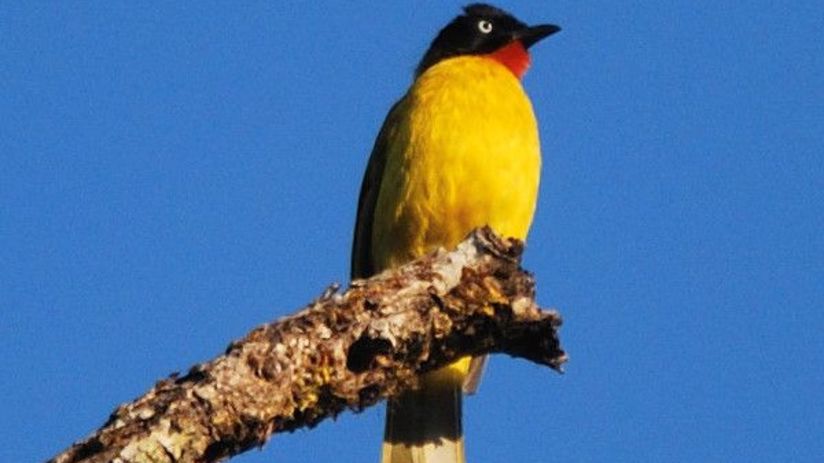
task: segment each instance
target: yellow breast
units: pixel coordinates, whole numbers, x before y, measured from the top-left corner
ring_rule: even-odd
[[[372,253],[377,270],[401,264],[441,246],[453,247],[473,229],[487,224],[503,235],[525,239],[534,213],[540,173],[540,149],[537,125],[530,102],[517,78],[505,67],[487,58],[465,56],[445,60],[430,68],[418,78],[399,105],[397,126],[390,130],[386,164],[376,205],[372,233]]]

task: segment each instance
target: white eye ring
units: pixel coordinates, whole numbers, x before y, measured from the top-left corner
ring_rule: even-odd
[[[493,26],[491,22],[486,20],[480,20],[477,24],[478,28],[481,32],[485,34],[489,34],[492,30]]]

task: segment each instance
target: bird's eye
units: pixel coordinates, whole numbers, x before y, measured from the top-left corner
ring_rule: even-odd
[[[477,25],[480,32],[485,33],[483,34],[488,34],[492,31],[493,27],[492,23],[490,21],[484,20],[480,20]]]

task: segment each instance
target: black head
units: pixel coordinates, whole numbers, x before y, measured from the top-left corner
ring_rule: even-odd
[[[472,4],[464,7],[464,13],[454,19],[441,30],[430,46],[417,68],[415,75],[419,75],[431,66],[444,59],[460,55],[483,54],[491,53],[515,40],[520,40],[526,49],[542,39],[560,30],[558,26],[546,24],[530,27],[505,11],[487,4]]]

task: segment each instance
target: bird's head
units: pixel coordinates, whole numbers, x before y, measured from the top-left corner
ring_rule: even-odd
[[[463,55],[485,55],[503,64],[520,78],[528,68],[530,61],[528,49],[543,38],[560,31],[560,27],[550,24],[529,26],[503,10],[487,4],[472,4],[464,7],[464,14],[457,16],[438,33],[415,71],[418,76],[435,64],[445,59]]]

